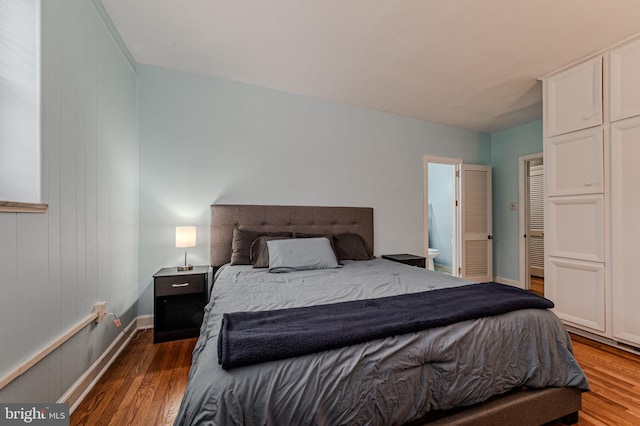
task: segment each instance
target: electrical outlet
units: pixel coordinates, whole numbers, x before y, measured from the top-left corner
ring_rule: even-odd
[[[106,307],[107,301],[102,301],[104,302],[99,302],[94,305],[94,312],[97,313],[96,323],[99,323],[104,320],[104,318],[106,315]]]

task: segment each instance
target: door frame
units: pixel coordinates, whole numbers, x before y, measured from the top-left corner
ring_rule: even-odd
[[[429,209],[428,196],[428,163],[445,164],[454,166],[455,176],[459,176],[461,166],[463,162],[460,158],[443,157],[427,155],[423,155],[423,167],[424,179],[423,198],[424,202],[423,209],[424,233],[423,237],[424,251],[424,256],[427,257],[429,245],[428,237],[429,233],[428,220]],[[460,277],[461,240],[460,230],[459,191],[459,180],[457,177],[453,185],[452,198],[452,204],[454,204],[452,223],[453,224],[452,249],[452,268],[451,275],[455,277]]]
[[[529,240],[524,236],[528,233],[527,226],[527,221],[529,213],[529,204],[528,165],[533,160],[543,160],[543,152],[518,157],[519,159],[519,211],[519,275],[520,287],[529,291],[531,285],[529,269],[529,258],[528,254],[529,248]]]

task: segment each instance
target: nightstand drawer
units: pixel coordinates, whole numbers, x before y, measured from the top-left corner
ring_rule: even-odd
[[[175,276],[159,277],[155,278],[155,296],[168,296],[184,294],[199,293],[203,293],[206,291],[205,286],[205,278],[204,273],[200,275],[194,275],[184,276],[186,275]]]

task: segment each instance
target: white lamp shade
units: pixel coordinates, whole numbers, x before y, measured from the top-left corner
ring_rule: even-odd
[[[187,248],[196,246],[196,226],[176,226],[176,248]]]

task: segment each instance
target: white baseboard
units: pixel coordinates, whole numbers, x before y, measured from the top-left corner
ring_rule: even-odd
[[[105,351],[89,368],[60,398],[57,402],[69,404],[69,414],[72,414],[82,401],[93,388],[108,369],[131,340],[128,336],[132,336],[137,330],[153,328],[153,315],[145,315],[134,318],[123,330],[126,336],[122,333],[118,333],[117,337]]]
[[[450,275],[452,274],[452,268],[453,267],[438,263],[434,263],[434,268],[436,272],[442,272],[447,274]]]
[[[524,285],[523,285],[518,281],[505,278],[501,277],[495,276],[494,279],[495,282],[520,288],[524,288]]]
[[[154,324],[154,318],[152,314],[148,314],[150,315],[145,315],[139,316],[135,319],[137,320],[136,324],[136,328],[139,330],[153,328]]]
[[[591,333],[574,327],[568,324],[565,324],[566,329],[570,332],[577,335],[581,336],[594,341],[626,351],[632,353],[636,355],[640,355],[640,348],[633,346],[602,336]]]

